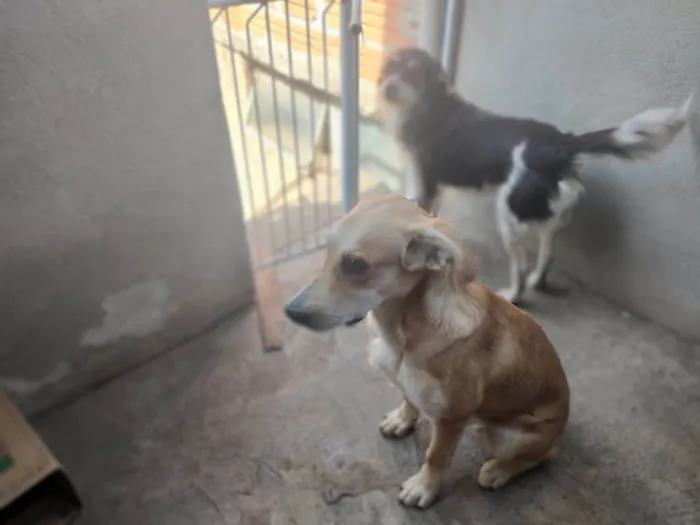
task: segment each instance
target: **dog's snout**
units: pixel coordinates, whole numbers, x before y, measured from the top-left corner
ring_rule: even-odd
[[[296,304],[293,301],[286,305],[285,309],[285,313],[288,318],[294,322],[303,325],[308,324],[312,316],[311,312]]]

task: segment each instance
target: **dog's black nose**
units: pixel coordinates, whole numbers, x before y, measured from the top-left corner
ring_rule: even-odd
[[[398,95],[398,88],[396,84],[392,82],[390,82],[385,86],[384,93],[386,99],[390,101],[395,101]]]
[[[285,307],[285,313],[288,318],[294,322],[300,324],[304,325],[308,323],[311,317],[311,313],[307,310],[297,308],[291,303]]]

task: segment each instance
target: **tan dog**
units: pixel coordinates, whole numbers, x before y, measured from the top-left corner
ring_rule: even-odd
[[[386,415],[379,428],[386,437],[405,437],[422,412],[432,423],[432,436],[422,469],[403,484],[398,497],[403,504],[425,508],[433,502],[467,423],[482,423],[485,443],[493,457],[484,463],[477,478],[482,488],[497,489],[513,477],[554,456],[556,440],[567,423],[569,408],[569,388],[560,360],[543,330],[530,316],[495,294],[475,278],[475,265],[449,224],[440,219],[431,217],[411,201],[397,195],[364,200],[336,224],[329,235],[327,258],[322,273],[286,306],[286,313],[292,320],[317,331],[357,322],[371,311],[371,328],[377,338],[370,344],[370,358],[404,394],[402,405]]]

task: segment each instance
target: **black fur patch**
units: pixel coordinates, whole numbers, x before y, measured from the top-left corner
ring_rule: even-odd
[[[520,222],[531,221],[542,221],[551,218],[553,215],[550,205],[550,200],[558,194],[558,181],[540,176],[538,173],[528,170],[522,174],[510,193],[507,200],[508,206]]]
[[[565,174],[571,172],[572,159],[569,150],[555,145],[542,144],[537,147],[531,147],[529,142],[524,153],[525,172],[521,174],[512,189],[507,200],[508,206],[519,221],[543,221],[552,217],[553,213],[550,206],[551,200],[558,196],[560,182]]]
[[[461,100],[455,95],[448,94],[445,99],[432,101],[424,100],[405,121],[400,139],[416,155],[426,187],[439,183],[471,188],[499,185],[505,182],[510,171],[512,150],[521,142],[527,141],[526,162],[530,168],[537,172],[546,172],[550,175],[570,169],[577,153],[569,136],[550,125],[527,119],[517,119],[493,115]],[[540,148],[548,151],[540,153]]]

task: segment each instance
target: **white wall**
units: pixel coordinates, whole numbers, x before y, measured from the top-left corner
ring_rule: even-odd
[[[252,300],[251,274],[205,3],[182,0],[52,0],[43,2],[0,1],[0,301],[0,380],[29,410],[43,406],[148,357]]]
[[[649,107],[678,104],[700,85],[700,3],[696,0],[540,0],[467,0],[460,51],[457,81],[459,90],[474,102],[493,111],[548,120],[563,129],[581,132],[611,126]],[[555,252],[562,267],[618,303],[689,335],[700,336],[700,122],[696,113],[690,126],[665,153],[645,162],[627,163],[615,160],[591,160],[586,162],[581,173],[588,192],[570,228],[561,236]]]

